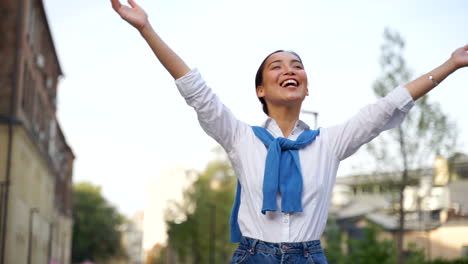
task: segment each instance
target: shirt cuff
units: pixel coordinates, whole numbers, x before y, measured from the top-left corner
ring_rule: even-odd
[[[414,101],[412,97],[408,91],[404,86],[398,86],[398,87],[391,91],[386,97],[389,101],[395,105],[399,110],[405,113],[409,112],[409,110],[413,107],[415,102]]]
[[[199,72],[197,68],[193,69],[189,72],[175,81],[175,83],[179,91],[184,98],[188,98],[192,96],[202,89],[203,85],[202,86],[203,80],[200,73]]]

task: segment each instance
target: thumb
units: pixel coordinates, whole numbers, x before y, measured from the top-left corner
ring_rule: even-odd
[[[120,4],[119,0],[111,0],[111,3],[114,10],[117,11],[121,8],[121,4]]]

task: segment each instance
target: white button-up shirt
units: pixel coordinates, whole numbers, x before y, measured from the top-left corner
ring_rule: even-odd
[[[406,88],[400,86],[378,101],[363,108],[353,117],[342,124],[326,128],[321,128],[320,135],[308,146],[299,150],[303,179],[302,205],[304,212],[296,213],[281,213],[280,193],[277,198],[278,211],[261,214],[263,198],[262,189],[267,151],[266,147],[255,135],[250,125],[238,120],[205,83],[196,68],[176,81],[176,85],[188,104],[196,110],[200,124],[207,134],[216,140],[226,151],[242,186],[241,201],[238,218],[239,225],[242,235],[269,242],[301,242],[320,239],[326,225],[331,194],[340,161],[357,151],[359,147],[373,139],[383,131],[398,126],[406,114],[414,104],[413,100]],[[284,136],[274,119],[268,118],[263,125],[274,137]],[[288,138],[294,141],[308,126],[303,121],[297,121],[296,126]]]

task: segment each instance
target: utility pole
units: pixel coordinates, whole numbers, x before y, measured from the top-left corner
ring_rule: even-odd
[[[408,161],[404,135],[403,130],[401,124],[398,128],[399,136],[400,150],[402,157],[403,165],[403,169],[401,181],[399,191],[399,216],[397,238],[397,258],[398,264],[405,264],[404,251],[404,246],[405,224],[405,219],[404,196],[404,191],[408,183]]]

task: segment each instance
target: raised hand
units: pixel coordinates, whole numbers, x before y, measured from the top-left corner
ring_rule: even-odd
[[[119,0],[111,0],[113,9],[126,21],[140,31],[141,34],[151,48],[158,59],[161,63],[173,77],[175,80],[190,72],[190,68],[185,63],[159,36],[150,25],[146,12],[132,0],[128,0],[129,6],[122,5]]]
[[[125,5],[122,5],[119,0],[111,0],[112,6],[113,8],[121,17],[123,19],[140,31],[142,31],[144,27],[148,25],[148,17],[146,13],[141,7],[136,4],[134,0],[128,0],[130,7]]]
[[[457,68],[467,67],[468,65],[468,44],[464,46],[460,48],[459,48],[453,52],[450,59],[452,59],[451,60]]]

